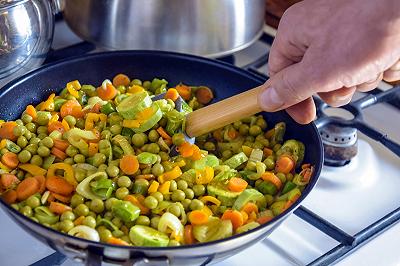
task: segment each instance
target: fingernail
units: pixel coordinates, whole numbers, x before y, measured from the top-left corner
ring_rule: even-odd
[[[275,88],[270,87],[266,89],[261,93],[259,98],[260,102],[261,108],[266,111],[275,111],[277,110],[284,105],[283,101],[277,93]]]

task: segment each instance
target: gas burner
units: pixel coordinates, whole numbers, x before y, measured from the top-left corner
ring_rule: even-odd
[[[357,155],[357,129],[349,127],[343,127],[330,124],[324,126],[319,130],[324,147],[325,159],[325,164],[331,166],[343,166],[349,163],[351,159]]]

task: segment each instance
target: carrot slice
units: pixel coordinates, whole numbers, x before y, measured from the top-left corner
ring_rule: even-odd
[[[265,181],[271,182],[273,184],[279,189],[282,187],[282,183],[281,181],[274,173],[270,172],[264,172],[261,177]]]
[[[89,143],[89,156],[94,156],[98,151],[99,147],[98,143]]]
[[[54,121],[54,122],[49,123],[48,128],[47,128],[49,133],[53,132],[54,131],[58,131],[62,133],[66,132],[65,131],[65,129],[62,123],[63,122],[58,121]]]
[[[130,79],[127,75],[123,74],[117,74],[113,79],[113,81],[112,82],[115,87],[122,86],[128,86],[130,83]]]
[[[15,126],[17,125],[16,122],[12,121],[8,122],[5,122],[0,125],[0,139],[8,139],[14,141],[18,140],[17,139],[17,135],[16,137],[13,132]]]
[[[6,190],[11,188],[20,183],[20,181],[15,175],[6,173],[4,174],[2,174],[0,178],[1,183],[1,187]]]
[[[136,156],[132,155],[124,155],[120,161],[120,167],[122,171],[126,174],[131,175],[135,174],[138,171],[139,167],[139,163]]]
[[[258,207],[255,203],[251,202],[249,202],[245,204],[241,210],[247,213],[248,214],[252,213],[250,212],[254,212],[258,213]]]
[[[183,84],[180,84],[175,87],[175,88],[178,92],[181,97],[185,100],[190,100],[191,96],[191,89],[190,87]]]
[[[97,90],[96,90],[99,97],[104,100],[110,100],[114,98],[117,95],[118,91],[111,83],[106,83],[105,88],[102,86],[98,87]]]
[[[126,201],[128,201],[140,208],[141,213],[146,215],[150,213],[150,209],[143,205],[142,202],[144,202],[140,200],[139,196],[132,195],[128,195],[123,199]],[[144,196],[143,199],[144,201]]]
[[[269,148],[265,147],[264,146],[263,152],[265,157],[267,157],[273,154],[273,150]]]
[[[32,177],[28,177],[21,181],[17,187],[16,191],[18,200],[20,200],[21,201],[26,199],[32,195],[38,192],[40,188],[40,185],[38,180]]]
[[[276,162],[276,165],[275,170],[278,172],[286,174],[290,173],[294,167],[294,165],[295,165],[293,160],[290,156],[282,155],[284,156],[280,156]]]
[[[64,161],[67,157],[66,153],[55,147],[54,146],[51,150],[51,154],[52,154],[58,158],[63,161],[63,159]]]
[[[62,151],[64,151],[68,148],[69,144],[67,141],[59,139],[55,139],[53,140],[54,144],[53,147],[54,147]]]
[[[195,239],[193,233],[193,226],[191,225],[185,225],[184,230],[184,243],[187,244],[193,244],[195,243]]]
[[[195,95],[199,103],[204,104],[208,104],[214,97],[213,93],[211,89],[207,87],[201,87],[196,90]]]
[[[173,88],[169,88],[164,97],[166,99],[172,99],[170,100],[175,101],[179,98],[179,94],[177,90]]]
[[[71,115],[77,118],[82,118],[83,116],[82,108],[78,101],[74,100],[69,100],[63,104],[60,109],[60,114],[62,118],[63,118],[68,115]]]
[[[271,221],[273,217],[269,216],[263,216],[259,217],[256,221],[260,224],[264,224],[270,221],[270,219]]]
[[[18,157],[16,154],[10,152],[6,152],[1,158],[1,162],[8,167],[12,169],[16,168],[18,165],[19,164]]]
[[[209,218],[209,214],[208,216],[204,211],[200,210],[193,210],[195,211],[191,211],[188,216],[189,220],[190,221],[192,225],[201,225],[207,223]]]
[[[17,198],[17,194],[15,190],[9,190],[5,192],[1,195],[1,196],[4,201],[9,204],[12,204],[16,202]]]
[[[35,120],[37,116],[37,112],[33,105],[28,105],[26,108],[25,112],[32,117],[33,120]]]
[[[232,223],[233,229],[235,230],[242,225],[243,225],[243,217],[241,213],[238,211],[229,209],[225,211],[221,218],[223,220],[230,220]]]
[[[55,201],[51,202],[49,208],[52,212],[60,215],[67,211],[71,211],[72,209],[71,207],[61,203],[55,202],[53,202]]]
[[[212,136],[213,134],[214,139],[218,141],[218,142],[222,142],[223,141],[223,137],[222,130],[220,129],[216,129],[218,130],[213,131]]]
[[[157,132],[159,133],[162,138],[167,139],[171,139],[171,137],[162,127],[158,127],[160,128],[157,128]]]
[[[63,202],[64,203],[70,203],[71,199],[71,196],[66,196],[52,192],[51,193],[51,194],[53,197],[59,201]]]
[[[234,177],[230,179],[228,183],[228,189],[231,191],[236,192],[240,192],[246,189],[246,188],[248,184],[244,179],[236,177]]]
[[[179,146],[178,149],[180,154],[185,158],[190,157],[192,156],[194,152],[193,145],[188,142],[185,142]]]
[[[38,179],[39,185],[39,191],[37,191],[41,194],[45,191],[46,187],[46,178],[43,176],[33,176],[33,179],[34,177],[37,181]]]
[[[110,237],[107,242],[107,243],[115,245],[129,246],[129,244],[125,241],[115,237]]]
[[[49,191],[66,196],[70,195],[74,190],[74,186],[69,183],[64,179],[60,177],[55,176],[51,176],[46,179],[46,187]]]

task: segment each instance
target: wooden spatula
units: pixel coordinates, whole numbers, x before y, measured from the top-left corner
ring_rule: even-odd
[[[265,86],[265,84],[260,86],[236,95],[197,110],[187,115],[186,120],[186,134],[190,137],[196,137],[224,126],[262,111],[258,103],[258,95]]]

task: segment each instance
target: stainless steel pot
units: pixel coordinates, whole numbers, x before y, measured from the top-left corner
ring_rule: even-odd
[[[5,83],[5,77],[8,81],[14,77],[19,76],[41,65],[45,58],[52,42],[54,25],[54,13],[56,9],[51,0],[0,0],[0,81]]]
[[[265,0],[132,0],[64,0],[63,13],[64,18],[72,30],[83,39],[93,43],[106,49],[137,49],[175,51],[211,57],[221,56],[245,48],[258,38],[262,31],[264,23],[264,16]]]

